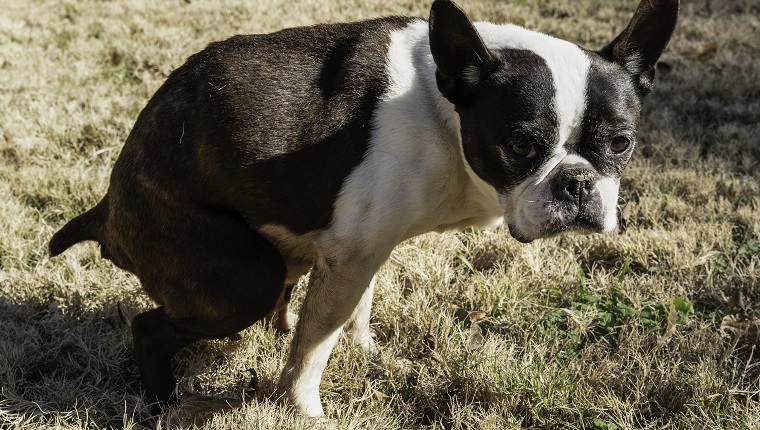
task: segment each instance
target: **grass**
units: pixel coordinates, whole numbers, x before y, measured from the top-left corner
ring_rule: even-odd
[[[332,355],[321,386],[329,427],[454,429],[549,428],[602,429],[645,428],[760,429],[760,334],[760,85],[759,6],[752,0],[684,0],[681,20],[661,66],[654,93],[647,99],[637,152],[621,183],[624,228],[612,235],[566,236],[520,245],[504,229],[424,235],[401,244],[379,273],[372,318],[381,354],[372,359],[342,339]],[[79,245],[55,260],[46,256],[46,242],[61,224],[96,203],[104,193],[113,163],[141,107],[174,68],[209,42],[240,33],[266,32],[289,26],[361,19],[392,14],[427,16],[428,2],[259,0],[181,1],[0,1],[0,235],[0,428],[167,428],[167,422],[152,423],[142,399],[128,329],[120,323],[114,306],[118,299],[139,310],[152,307],[135,278],[101,259],[94,244]],[[290,340],[259,323],[232,339],[198,343],[178,355],[177,374],[182,390],[214,395],[240,395],[254,367],[260,379],[255,401],[242,409],[180,421],[179,427],[218,429],[257,428],[312,428],[314,423],[278,405],[272,395]],[[514,22],[592,47],[602,47],[627,22],[637,3],[633,0],[460,1],[474,19]],[[305,291],[296,291],[296,307]]]

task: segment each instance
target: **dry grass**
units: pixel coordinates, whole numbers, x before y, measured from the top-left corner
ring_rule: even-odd
[[[664,59],[656,90],[647,102],[638,151],[623,180],[621,205],[628,204],[626,230],[607,236],[567,236],[520,246],[504,230],[425,235],[402,244],[380,272],[372,318],[382,353],[374,360],[342,340],[336,347],[323,379],[322,392],[330,424],[340,428],[709,428],[760,428],[758,329],[751,324],[760,314],[760,49],[760,11],[755,0],[684,1],[682,19]],[[110,169],[139,110],[172,69],[212,40],[316,22],[353,20],[391,14],[426,16],[429,2],[395,1],[231,0],[213,1],[32,1],[0,0],[0,335],[0,428],[139,428],[150,425],[131,356],[129,331],[119,323],[114,306],[119,299],[140,310],[151,306],[134,278],[100,259],[94,245],[79,245],[55,260],[46,257],[46,241],[63,222],[91,206],[104,194]],[[184,424],[206,428],[311,428],[313,423],[277,405],[271,397],[290,339],[258,324],[234,339],[197,343],[177,358],[181,389],[215,395],[240,393],[253,367],[261,378],[257,398],[249,407]],[[474,19],[515,22],[593,47],[602,47],[629,18],[636,0],[521,1],[461,0]],[[735,330],[721,330],[722,318],[736,314],[748,316]]]

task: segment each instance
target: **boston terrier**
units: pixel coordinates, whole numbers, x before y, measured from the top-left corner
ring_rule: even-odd
[[[398,243],[422,233],[491,225],[504,219],[512,236],[523,243],[567,231],[610,232],[616,228],[619,178],[633,151],[643,98],[652,88],[657,63],[676,25],[679,0],[643,0],[625,30],[598,52],[513,25],[473,22],[450,0],[434,0],[428,20],[397,17],[287,29],[270,34],[237,36],[211,44],[172,73],[142,110],[114,166],[107,193],[95,207],[70,221],[52,237],[49,247],[53,257],[84,239],[99,242],[102,256],[136,275],[157,307],[131,319],[135,355],[147,398],[162,406],[177,400],[171,360],[177,351],[196,340],[229,336],[266,317],[285,332],[295,321],[287,309],[293,284],[310,272],[308,289],[277,390],[283,400],[311,417],[323,414],[318,387],[330,352],[341,332],[370,352],[375,349],[369,323],[375,273]]]

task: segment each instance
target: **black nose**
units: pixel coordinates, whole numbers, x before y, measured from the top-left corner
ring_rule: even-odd
[[[591,191],[598,177],[595,171],[588,167],[570,166],[561,170],[557,178],[560,193],[563,193],[566,198],[579,202],[586,198]]]

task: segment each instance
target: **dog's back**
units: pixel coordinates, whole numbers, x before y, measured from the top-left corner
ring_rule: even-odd
[[[410,18],[384,18],[359,23],[320,25],[282,30],[273,34],[237,36],[211,44],[174,71],[141,112],[115,165],[107,195],[97,207],[70,222],[51,239],[50,254],[57,255],[78,241],[95,240],[102,244],[104,256],[112,259],[117,265],[139,274],[147,242],[172,228],[161,222],[161,232],[152,230],[146,219],[171,219],[174,214],[189,212],[225,217],[254,227],[274,222],[298,234],[323,228],[331,221],[333,205],[343,181],[364,156],[370,139],[372,114],[388,83],[385,71],[390,32],[409,24]]]

